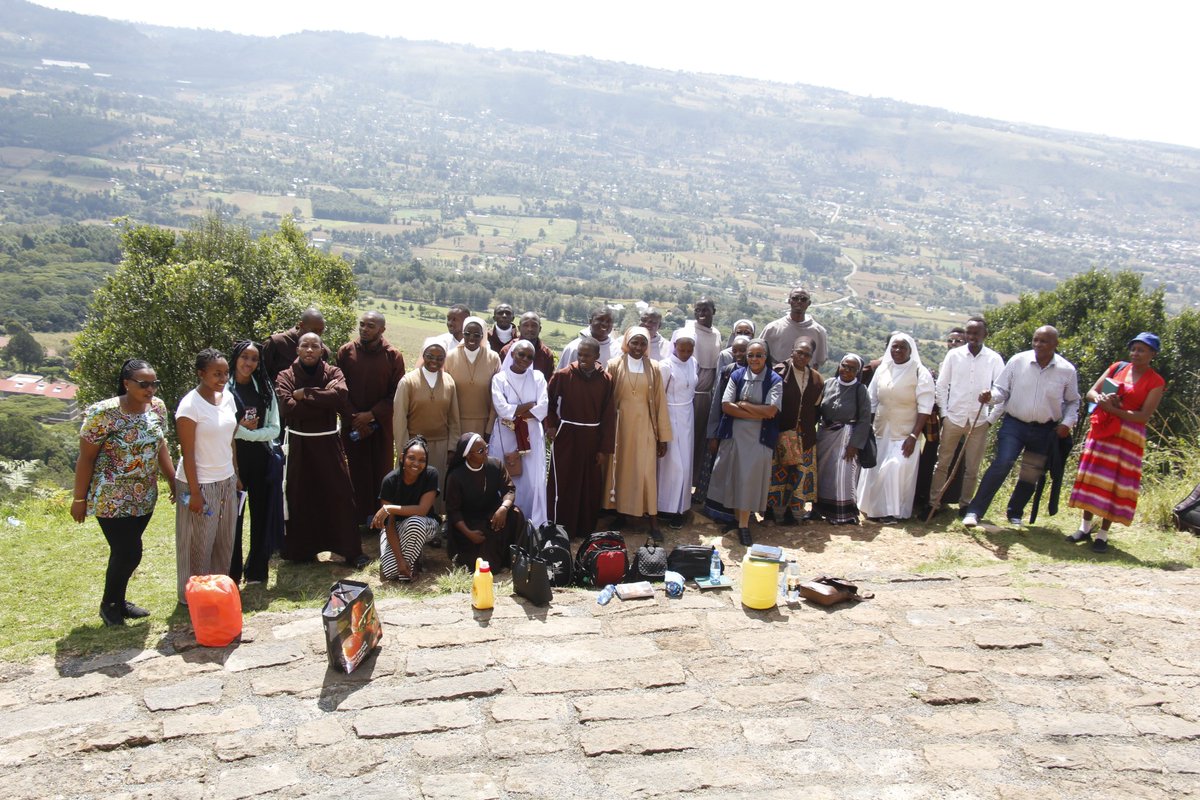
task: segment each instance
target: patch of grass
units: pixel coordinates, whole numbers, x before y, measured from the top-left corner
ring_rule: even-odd
[[[18,661],[49,654],[64,658],[105,651],[158,647],[172,630],[190,625],[187,609],[176,601],[174,509],[166,500],[165,488],[143,539],[144,556],[129,585],[128,598],[151,611],[150,617],[121,628],[105,628],[97,615],[109,550],[97,523],[90,517],[80,526],[69,517],[70,495],[64,491],[36,491],[21,502],[0,505],[0,660]],[[376,560],[360,572],[340,562],[324,561],[303,565],[273,559],[267,584],[244,587],[241,597],[247,619],[260,612],[311,609],[317,615],[333,582],[346,578],[369,582],[378,598],[399,597],[420,598],[450,592],[469,591],[470,575],[464,570],[449,570],[443,550],[433,550],[426,555],[427,570],[415,584],[381,583]],[[369,537],[363,540],[364,550],[373,557],[378,557],[378,541]],[[4,522],[9,516],[21,521],[18,527]]]
[[[934,559],[917,565],[914,571],[920,574],[951,572],[969,566],[979,566],[982,560],[977,558],[973,559],[960,547],[956,545],[940,545],[937,550]]]

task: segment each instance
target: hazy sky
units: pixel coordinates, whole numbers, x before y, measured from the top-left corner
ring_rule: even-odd
[[[279,35],[304,30],[337,30],[501,48],[581,55],[671,69],[729,74],[829,87],[863,95],[891,98],[1016,122],[1200,147],[1200,114],[1195,109],[1195,38],[1200,9],[1186,0],[1125,2],[1062,0],[1006,0],[812,2],[745,0],[725,3],[665,0],[605,0],[589,3],[537,0],[426,2],[271,0],[41,0],[42,5],[114,18],[174,26],[218,29],[257,35]]]

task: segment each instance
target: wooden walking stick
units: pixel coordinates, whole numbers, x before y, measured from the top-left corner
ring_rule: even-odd
[[[952,461],[947,473],[947,477],[936,499],[932,502],[924,520],[925,524],[930,522],[936,513],[940,510],[943,498],[948,488],[956,479],[958,468],[962,463],[965,455],[966,445],[974,431],[984,408],[986,404],[981,402],[974,419],[969,426],[960,446]]]

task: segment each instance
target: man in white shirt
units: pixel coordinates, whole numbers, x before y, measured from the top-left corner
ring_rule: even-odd
[[[660,332],[663,320],[662,313],[656,308],[648,307],[640,318],[640,325],[645,328],[651,335],[646,354],[653,360],[658,361],[666,361],[673,351],[671,341],[662,336]]]
[[[948,471],[960,442],[965,450],[960,457],[963,478],[960,498],[970,499],[974,495],[980,463],[985,452],[991,416],[980,411],[988,401],[993,384],[1003,371],[1004,361],[998,353],[983,345],[988,333],[985,321],[980,317],[972,317],[967,323],[965,333],[966,344],[949,350],[940,367],[935,388],[936,399],[943,417],[932,489],[935,499],[953,478]]]
[[[562,369],[568,366],[577,359],[579,345],[583,337],[587,336],[596,340],[600,347],[600,363],[604,369],[610,359],[621,354],[619,346],[614,353],[613,342],[609,335],[613,329],[614,321],[612,310],[605,305],[592,310],[589,317],[589,327],[580,330],[580,335],[565,346],[560,356],[557,369]]]
[[[789,293],[788,302],[790,309],[789,314],[771,322],[762,331],[761,337],[768,345],[768,363],[772,366],[785,362],[791,358],[795,342],[801,337],[810,339],[815,347],[810,364],[814,368],[819,370],[827,358],[827,333],[825,328],[806,313],[811,301],[809,293],[801,287],[795,287]]]
[[[462,340],[463,326],[467,317],[471,316],[470,309],[464,304],[458,303],[449,307],[446,316],[447,333],[440,335],[437,339],[447,353],[451,352]]]
[[[1005,415],[997,438],[995,458],[982,478],[977,493],[968,506],[963,524],[968,527],[977,526],[1023,450],[1027,453],[1018,483],[1009,502],[1008,510],[1009,524],[1020,526],[1026,506],[1043,471],[1051,447],[1056,445],[1055,439],[1068,437],[1078,417],[1080,401],[1076,368],[1056,353],[1059,332],[1052,326],[1042,326],[1035,331],[1031,350],[1013,356],[994,383],[992,391],[979,396],[985,402],[1003,404]]]

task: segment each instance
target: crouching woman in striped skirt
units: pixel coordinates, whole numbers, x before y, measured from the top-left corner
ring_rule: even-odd
[[[417,436],[409,440],[402,448],[399,467],[383,478],[379,496],[381,506],[372,520],[372,527],[382,529],[380,537],[380,559],[381,577],[385,580],[411,581],[415,575],[423,546],[439,531],[440,523],[431,516],[434,502],[438,494],[440,477],[436,468],[428,465],[427,444],[423,437]]]

